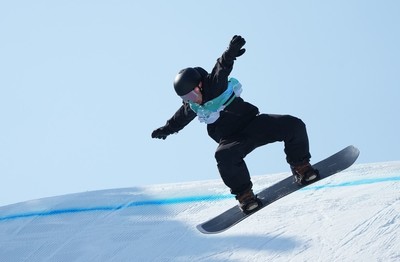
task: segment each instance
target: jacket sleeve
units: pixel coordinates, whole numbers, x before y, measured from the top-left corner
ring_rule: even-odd
[[[225,91],[228,85],[228,78],[233,68],[235,57],[230,54],[227,49],[219,58],[218,58],[214,67],[210,75],[210,79],[211,83],[208,85],[213,89],[209,92],[212,92],[212,98],[216,97]]]
[[[218,76],[218,78],[227,78],[230,74],[233,68],[235,57],[230,55],[228,51],[225,51],[222,55],[222,56],[218,58],[216,63],[212,71],[211,75],[216,76]]]
[[[179,132],[181,130],[187,125],[196,117],[196,113],[193,111],[187,103],[183,103],[183,104],[170,119],[166,122],[166,127],[170,130],[171,134]]]

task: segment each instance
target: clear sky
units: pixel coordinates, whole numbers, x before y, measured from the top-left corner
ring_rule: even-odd
[[[169,137],[164,141],[150,138],[152,130],[165,124],[182,103],[172,88],[172,82],[178,70],[190,66],[202,66],[209,71],[225,49],[233,35],[240,34],[246,39],[246,53],[236,61],[232,75],[240,80],[244,90],[241,97],[258,106],[263,113],[291,114],[301,118],[307,124],[313,163],[350,144],[357,146],[361,152],[358,163],[399,160],[400,134],[399,112],[400,84],[400,1],[248,1],[160,1],[93,1],[39,1],[0,1],[0,205],[49,196],[92,190],[211,179],[219,179],[214,157],[217,144],[208,137],[205,125],[195,120],[180,133]],[[289,172],[281,142],[254,150],[246,159],[251,175]]]

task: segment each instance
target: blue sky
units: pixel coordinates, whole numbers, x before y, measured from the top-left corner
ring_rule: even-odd
[[[291,114],[301,118],[307,124],[313,163],[350,144],[357,146],[361,152],[358,163],[400,160],[400,125],[398,120],[400,89],[400,3],[396,1],[254,1],[247,3],[239,1],[124,1],[1,1],[0,6],[0,176],[0,205],[49,196],[92,190],[211,179],[219,179],[214,157],[217,144],[208,137],[204,125],[195,120],[181,132],[162,141],[149,138],[152,130],[165,124],[182,102],[174,93],[172,83],[176,73],[183,67],[200,66],[210,70],[235,33],[245,36],[247,52],[237,60],[232,75],[240,80],[244,90],[241,97],[258,106],[263,113]],[[246,160],[252,176],[288,171],[282,142],[256,149]]]

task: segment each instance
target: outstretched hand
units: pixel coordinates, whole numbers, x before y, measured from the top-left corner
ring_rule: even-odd
[[[241,48],[245,45],[246,42],[244,38],[238,35],[235,35],[230,42],[228,49],[228,52],[231,53],[232,56],[237,57],[238,57],[244,54],[246,50],[245,48]]]
[[[151,137],[154,138],[161,139],[165,140],[167,137],[167,136],[171,134],[171,133],[168,128],[164,127],[161,127],[157,129],[152,132]]]

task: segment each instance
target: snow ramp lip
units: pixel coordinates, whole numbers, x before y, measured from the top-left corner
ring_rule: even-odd
[[[70,208],[58,209],[42,211],[37,211],[13,214],[2,216],[0,216],[0,222],[34,217],[41,217],[54,216],[68,214],[72,214],[93,212],[114,211],[123,210],[121,209],[148,206],[155,206],[170,205],[199,202],[203,202],[220,201],[233,198],[232,195],[222,194],[217,195],[212,195],[192,196],[171,198],[134,201],[124,205],[96,206],[92,207]],[[394,176],[390,177],[368,178],[334,184],[330,184],[311,186],[300,189],[300,191],[309,190],[318,190],[330,188],[335,188],[364,185],[388,182],[396,182],[400,181],[400,176]]]

